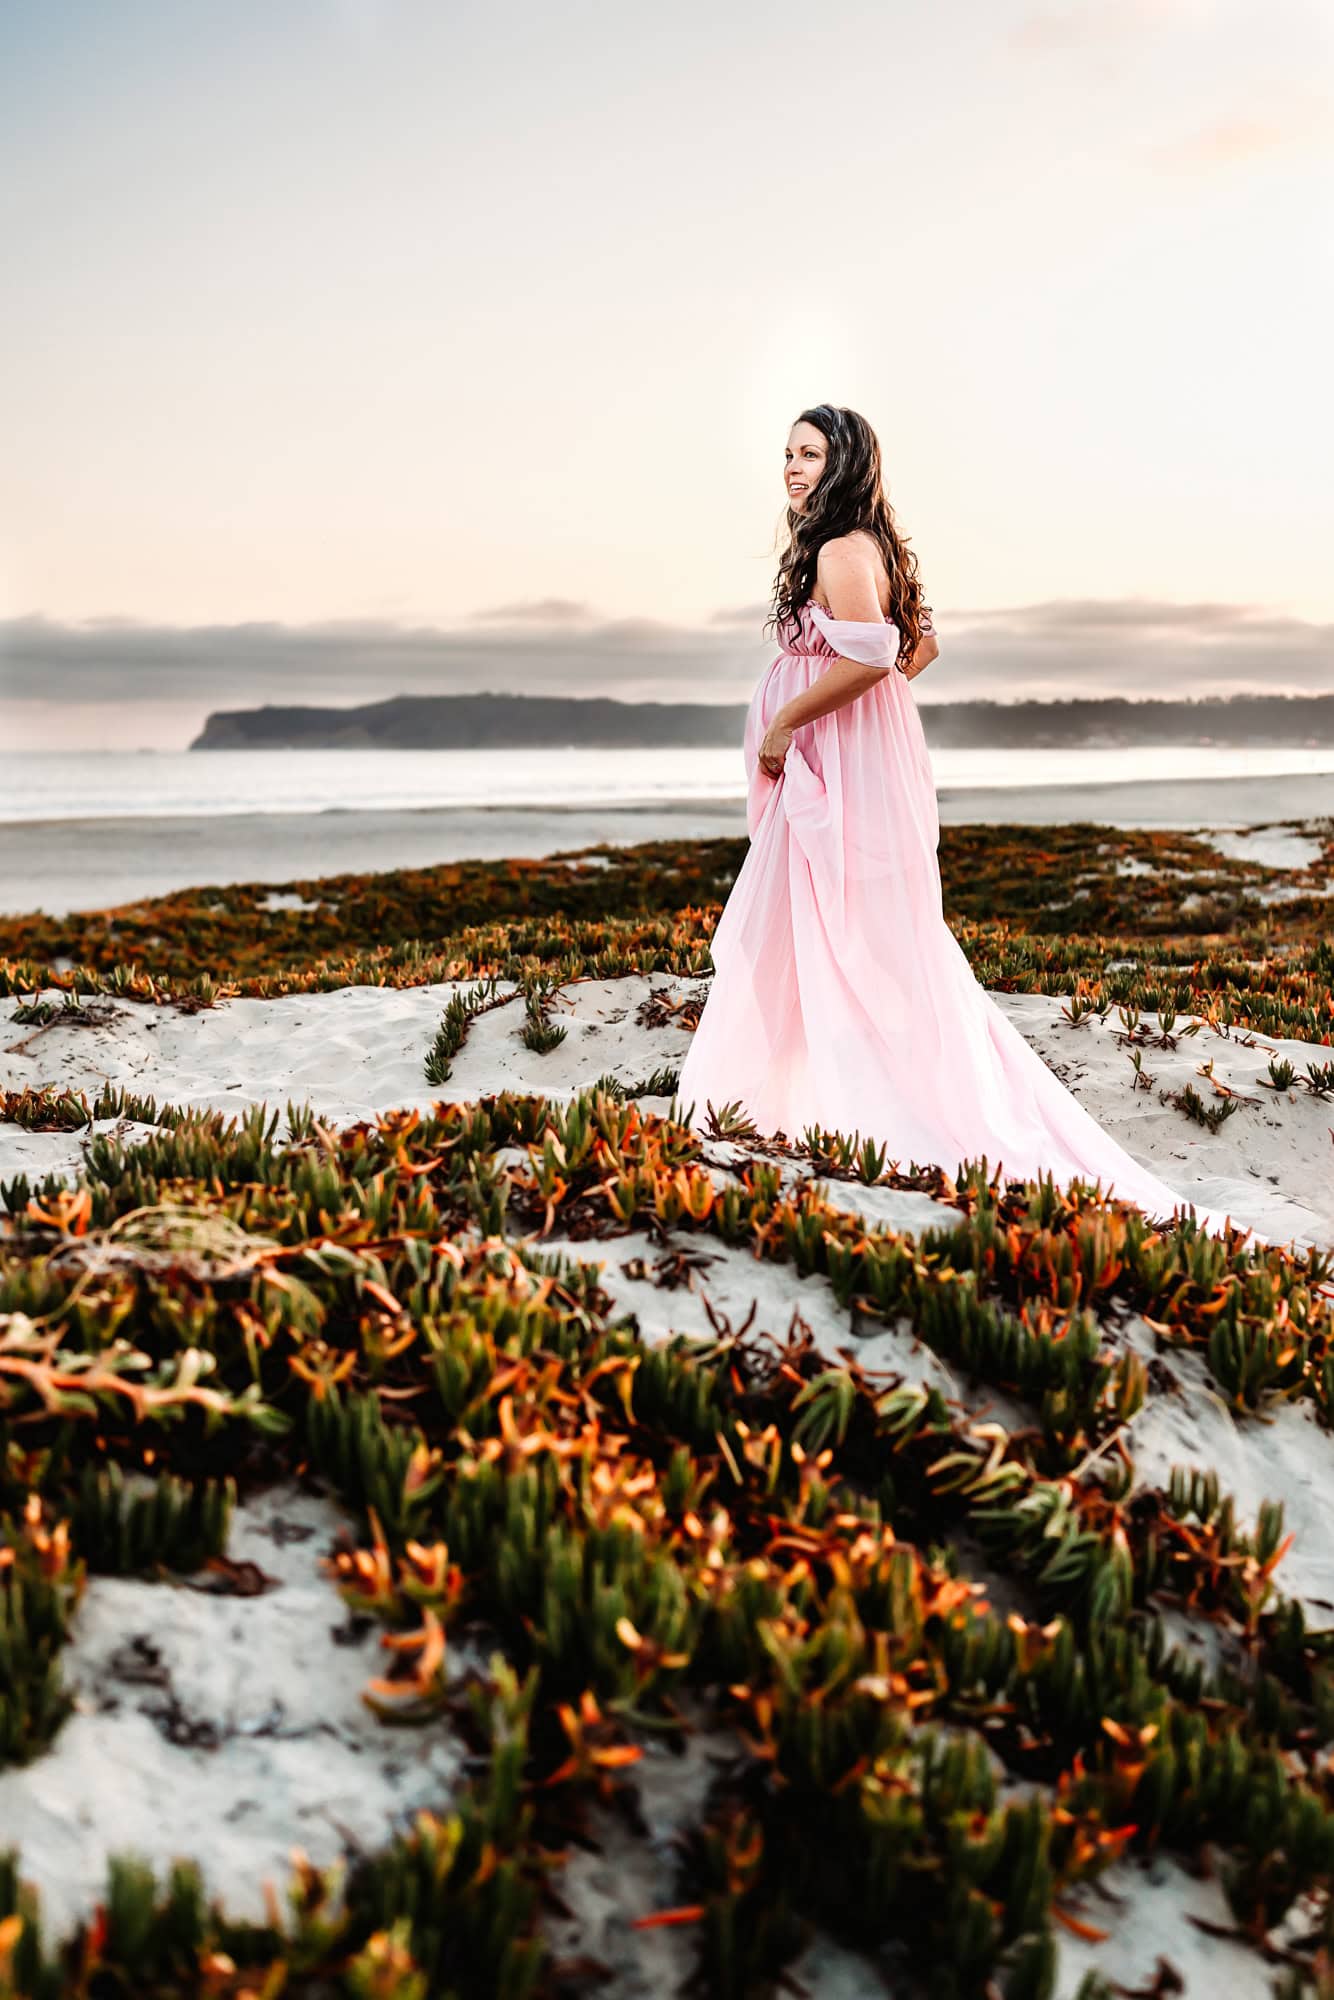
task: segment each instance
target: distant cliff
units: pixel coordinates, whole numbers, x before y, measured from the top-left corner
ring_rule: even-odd
[[[479,693],[447,696],[401,696],[353,708],[273,707],[212,712],[190,749],[381,748],[430,749],[550,747],[716,747],[741,741],[746,705],[630,703],[610,698],[548,697]]]
[[[401,696],[351,708],[276,706],[213,712],[190,749],[387,748],[391,749],[721,747],[741,744],[746,704],[627,702],[612,699],[475,693],[443,696]],[[1123,698],[996,702],[921,703],[926,738],[933,748],[1200,745],[1214,744],[1334,748],[1334,696],[1238,695],[1227,699],[1133,700]]]

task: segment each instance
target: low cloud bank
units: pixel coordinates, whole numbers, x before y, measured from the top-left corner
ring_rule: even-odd
[[[379,620],[334,620],[293,627],[267,621],[177,628],[118,617],[68,624],[38,614],[0,622],[0,748],[184,747],[212,710],[275,703],[353,704],[390,695],[504,690],[518,694],[609,695],[628,700],[745,701],[776,650],[762,630],[768,609],[763,603],[721,610],[699,627],[646,619],[607,620],[584,602],[543,598],[479,611],[464,627],[407,626]],[[1058,600],[1002,609],[937,609],[942,656],[917,688],[921,700],[1228,695],[1241,692],[1322,693],[1334,692],[1334,628],[1253,606],[1126,600]]]

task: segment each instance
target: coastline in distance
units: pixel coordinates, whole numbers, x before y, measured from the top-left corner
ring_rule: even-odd
[[[478,692],[446,695],[403,695],[350,707],[275,705],[211,712],[188,749],[390,748],[729,747],[741,742],[746,704],[628,702],[606,697],[553,697]],[[1146,744],[1235,744],[1317,748],[1334,746],[1334,695],[1302,696],[1249,694],[1220,699],[1103,699],[931,702],[919,704],[929,747],[1122,747]]]

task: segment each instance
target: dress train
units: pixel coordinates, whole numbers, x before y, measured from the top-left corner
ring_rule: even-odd
[[[937,852],[939,824],[933,771],[910,680],[895,666],[900,634],[892,623],[837,620],[811,602],[779,633],[783,649],[754,691],[744,731],[749,849],[711,941],[715,975],[679,1079],[677,1098],[700,1126],[708,1105],[739,1101],[760,1132],[797,1139],[811,1123],[882,1142],[901,1166],[936,1164],[951,1170],[982,1155],[1007,1178],[1080,1177],[1162,1221],[1191,1206],[1202,1226],[1222,1232],[1229,1215],[1188,1201],[1130,1155],[1082,1106],[983,989],[944,918]],[[857,699],[794,730],[781,775],[773,779],[758,762],[758,746],[774,715],[840,657],[891,669]]]

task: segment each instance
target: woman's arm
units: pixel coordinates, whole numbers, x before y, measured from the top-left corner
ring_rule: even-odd
[[[934,630],[929,628],[923,630],[905,673],[907,678],[913,678],[938,657],[940,648]]]
[[[879,600],[876,564],[868,538],[856,533],[824,543],[817,560],[817,577],[834,618],[869,623],[884,622]],[[774,721],[790,730],[828,714],[860,697],[890,670],[840,659],[821,674],[815,682],[780,709]]]
[[[871,667],[840,658],[828,667],[812,685],[784,704],[774,717],[774,722],[788,731],[828,714],[860,697],[890,670]]]

